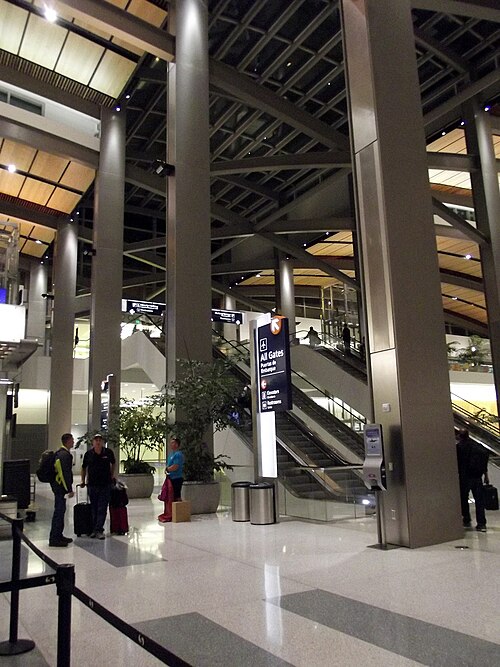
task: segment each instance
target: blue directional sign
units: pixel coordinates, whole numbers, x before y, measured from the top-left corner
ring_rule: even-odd
[[[267,324],[257,328],[257,343],[256,347],[259,395],[259,412],[278,412],[290,410],[292,405],[291,377],[289,343],[288,324],[288,319],[277,315]]]

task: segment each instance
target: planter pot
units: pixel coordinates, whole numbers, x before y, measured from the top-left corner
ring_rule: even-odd
[[[220,498],[220,483],[216,481],[210,482],[184,482],[182,488],[182,499],[191,501],[191,514],[200,514],[215,513],[218,507]]]
[[[123,473],[119,475],[119,480],[127,486],[127,492],[129,499],[138,498],[146,498],[150,497],[153,491],[154,483],[154,478],[151,473],[133,474],[127,474]]]

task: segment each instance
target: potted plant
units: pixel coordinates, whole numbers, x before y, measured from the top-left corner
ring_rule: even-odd
[[[231,363],[221,360],[216,360],[212,363],[186,359],[178,361],[179,374],[176,380],[167,384],[158,398],[158,403],[165,407],[169,435],[179,437],[185,458],[184,473],[183,498],[191,500],[193,514],[215,512],[218,505],[220,494],[220,485],[214,478],[214,473],[226,469],[233,469],[227,462],[228,456],[222,455],[214,456],[208,443],[211,428],[218,431],[235,424],[235,406],[242,389],[242,383],[234,377],[231,371]]]
[[[143,460],[146,452],[161,451],[165,449],[166,437],[165,411],[158,408],[154,400],[147,399],[140,403],[132,403],[123,399],[111,422],[109,430],[118,435],[122,457],[123,472],[120,476],[122,481],[127,485],[129,498],[149,497],[153,490],[155,468]]]

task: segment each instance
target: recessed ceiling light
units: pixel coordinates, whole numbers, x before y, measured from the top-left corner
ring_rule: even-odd
[[[9,173],[15,173],[17,170],[16,166],[13,164],[9,164],[7,168]]]
[[[46,7],[44,13],[46,20],[50,22],[50,23],[54,23],[57,19],[57,13],[54,9],[50,7]]]
[[[465,257],[465,259],[470,260],[472,257],[472,255],[470,254],[466,254]]]
[[[287,62],[286,66],[289,67],[290,67],[292,63],[291,62],[290,60],[289,62]]]
[[[42,244],[42,241],[38,239],[36,239],[35,242],[37,244]]]

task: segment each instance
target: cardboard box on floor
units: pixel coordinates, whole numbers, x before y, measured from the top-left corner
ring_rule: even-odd
[[[178,501],[172,503],[172,523],[183,522],[189,522],[191,519],[191,501]]]

